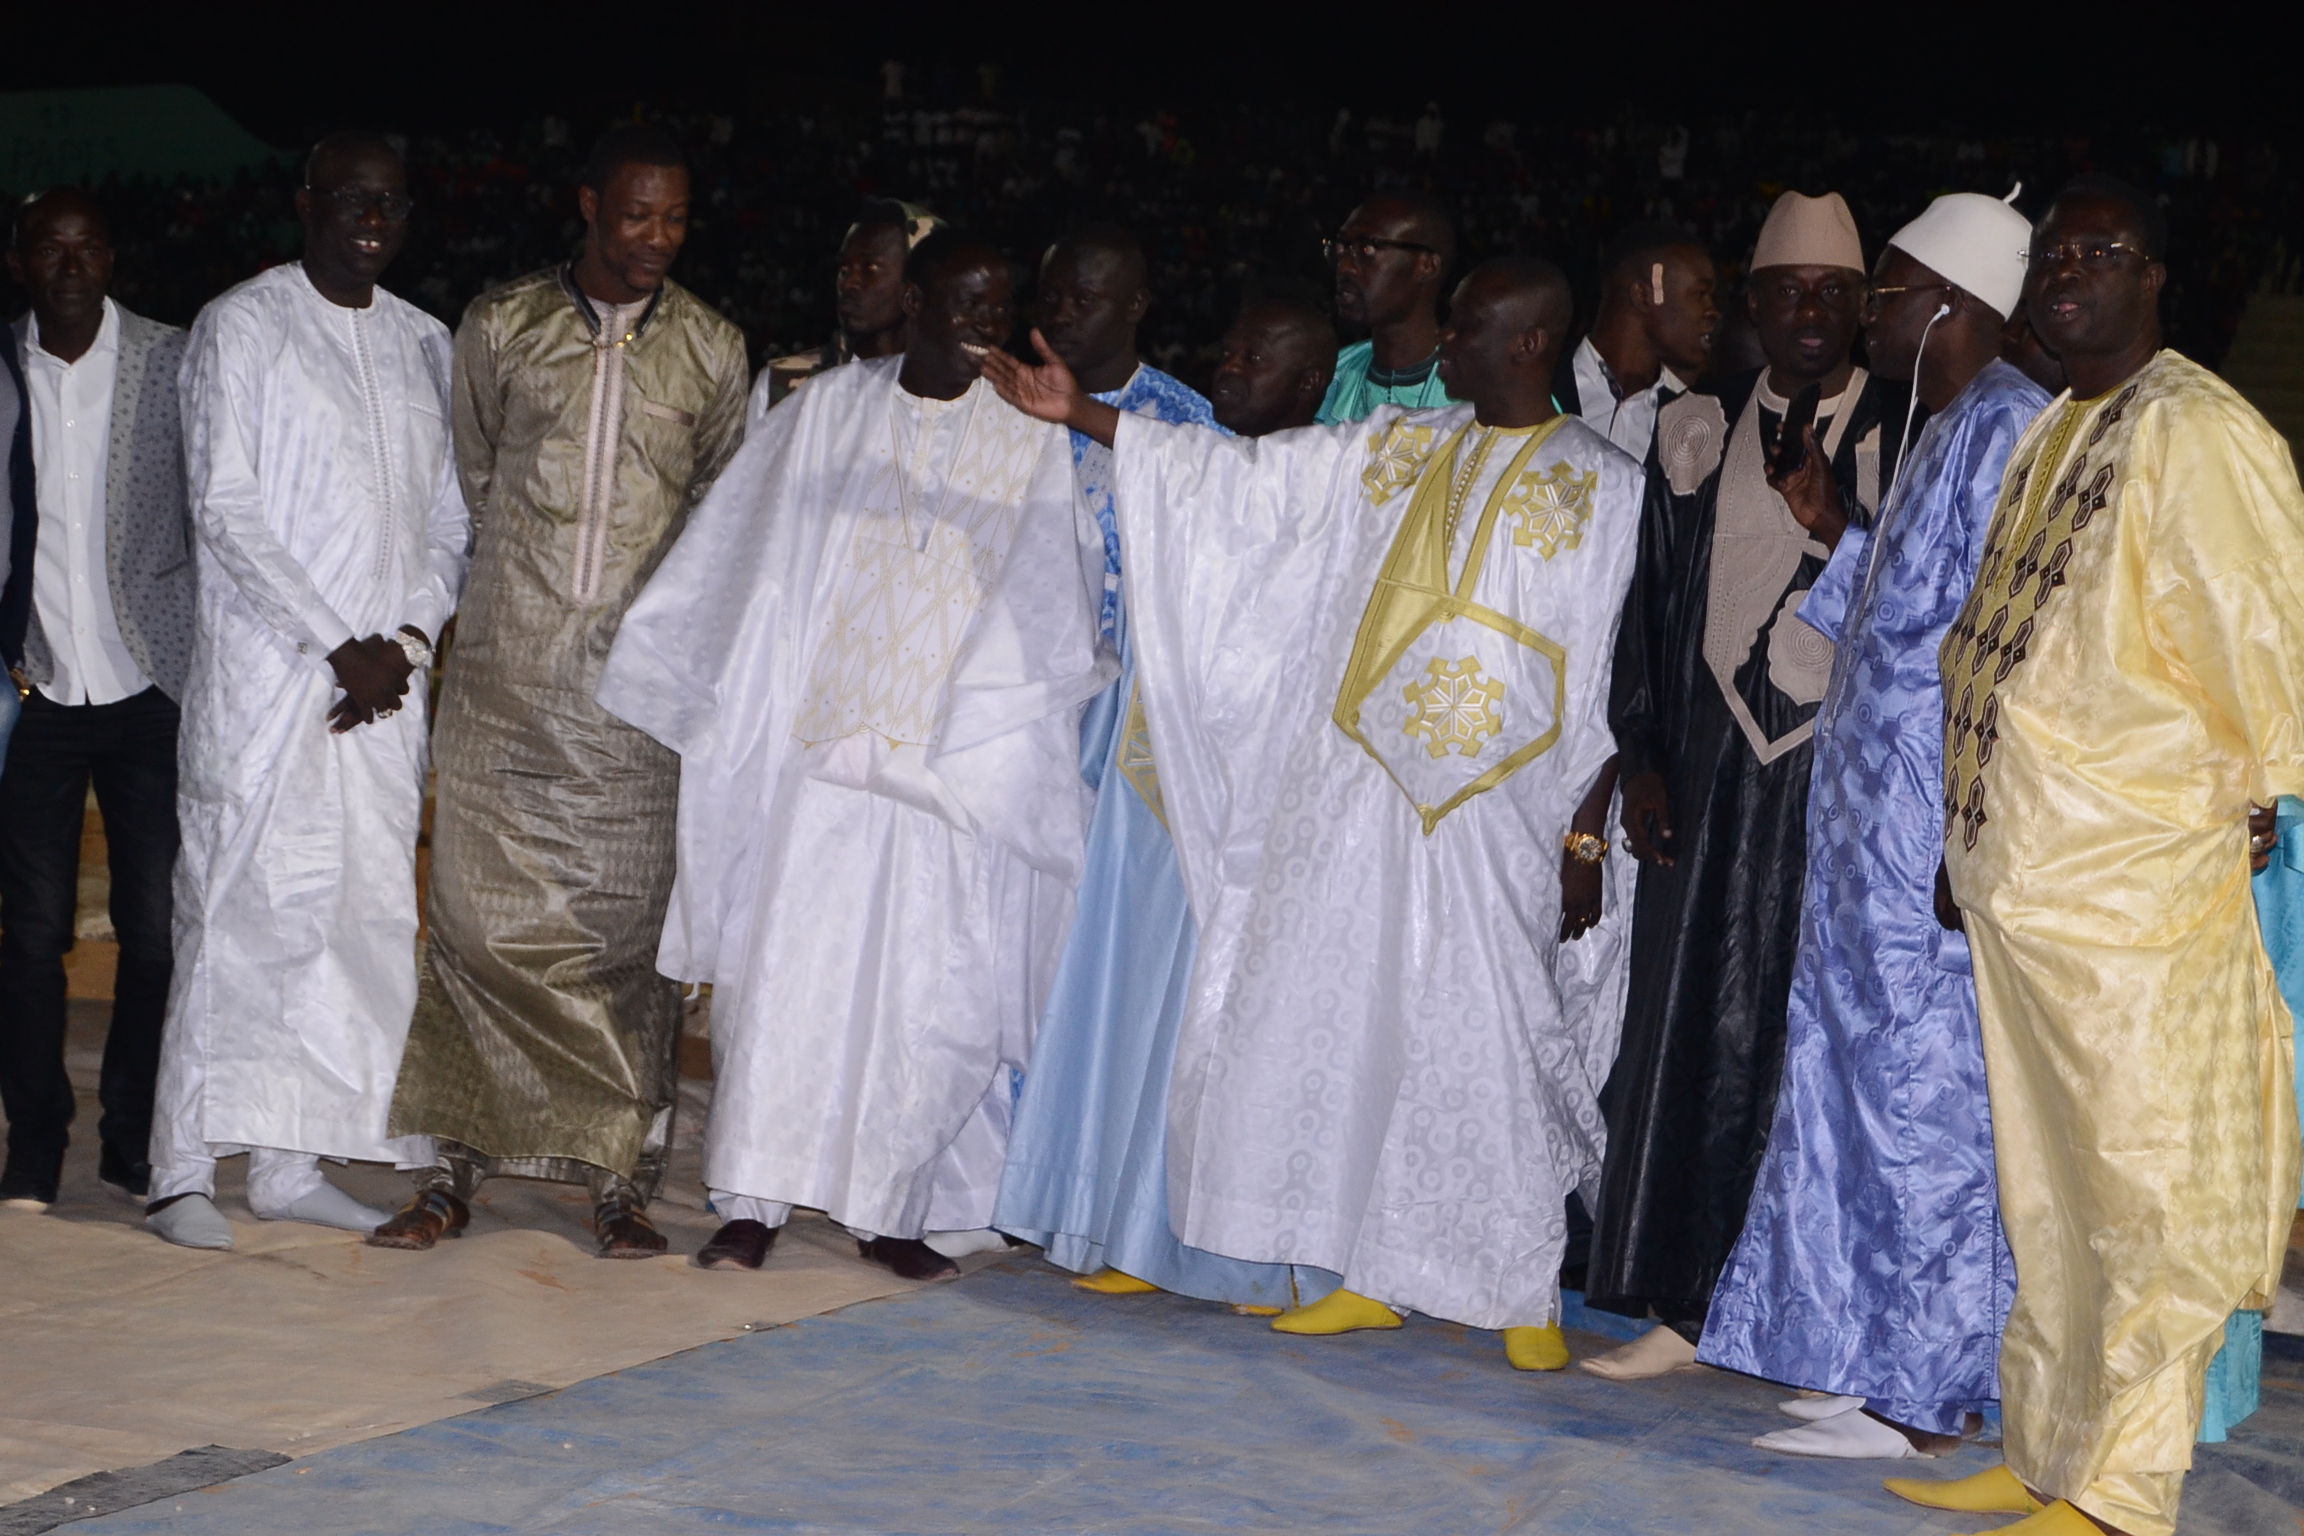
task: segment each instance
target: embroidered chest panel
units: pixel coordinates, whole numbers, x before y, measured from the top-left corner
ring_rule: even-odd
[[[2111,521],[2105,514],[2121,471],[2107,438],[2125,417],[2141,386],[2133,381],[2107,404],[2093,409],[2067,403],[2030,453],[2017,461],[2005,479],[1975,583],[1940,652],[1946,706],[1944,811],[1947,835],[1972,850],[1991,815],[1987,773],[1996,749],[2003,687],[2036,650],[2039,631],[2051,602],[2064,586],[2075,549]]]

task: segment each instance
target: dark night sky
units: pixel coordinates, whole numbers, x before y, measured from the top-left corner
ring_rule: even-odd
[[[2272,50],[2245,46],[2232,19],[2216,33],[2127,23],[2109,32],[2067,7],[1900,7],[1926,21],[1857,23],[1885,8],[1614,3],[1596,5],[1156,6],[1137,0],[1058,7],[644,0],[618,7],[479,4],[99,6],[52,0],[39,10],[18,6],[0,37],[0,89],[182,81],[202,87],[263,138],[293,145],[323,127],[358,121],[389,129],[523,119],[551,109],[582,118],[647,102],[742,109],[763,99],[868,98],[882,57],[946,62],[971,83],[976,62],[998,61],[1009,99],[1079,103],[1108,95],[1129,111],[1157,100],[1188,107],[1263,97],[1325,112],[1338,106],[1399,111],[1436,96],[1452,117],[1567,115],[1598,122],[1625,108],[1658,117],[1748,108],[1832,116],[1849,128],[1926,129],[1952,119],[1989,130],[2069,124],[2083,133],[2148,122],[2212,131],[2288,122],[2289,89],[2274,89]],[[1158,29],[1136,19],[1150,13],[1183,20]]]

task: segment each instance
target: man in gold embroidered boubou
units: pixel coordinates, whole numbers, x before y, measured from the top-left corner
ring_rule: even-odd
[[[1595,1178],[1603,1149],[1597,1095],[1615,1038],[1580,1035],[1560,1004],[1563,842],[1596,843],[1607,800],[1589,793],[1614,747],[1604,721],[1609,645],[1633,556],[1641,471],[1631,458],[1549,399],[1570,307],[1565,281],[1549,263],[1513,258],[1482,264],[1458,286],[1437,363],[1449,391],[1474,404],[1416,411],[1381,404],[1363,421],[1244,440],[1119,414],[1083,394],[1064,366],[988,358],[986,376],[1024,409],[1113,443],[1138,679],[1161,764],[1162,793],[1202,941],[1169,1091],[1170,1218],[1185,1244],[1253,1262],[1296,1264],[1303,1304],[1273,1325],[1295,1335],[1397,1327],[1408,1309],[1504,1333],[1507,1356],[1522,1369],[1559,1369],[1569,1358],[1557,1326],[1566,1194]],[[1322,1271],[1342,1285],[1313,1300]]]

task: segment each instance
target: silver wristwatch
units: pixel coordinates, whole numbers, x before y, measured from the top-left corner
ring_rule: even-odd
[[[391,638],[396,642],[406,656],[413,671],[417,673],[427,672],[431,666],[435,655],[434,649],[429,642],[404,628],[395,632]]]

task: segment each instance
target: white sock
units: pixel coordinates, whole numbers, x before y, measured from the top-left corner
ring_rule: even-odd
[[[1789,1417],[1806,1422],[1814,1422],[1834,1417],[1851,1410],[1861,1408],[1867,1400],[1860,1396],[1836,1395],[1820,1395],[1809,1397],[1798,1397],[1780,1402],[1777,1406],[1779,1411]]]
[[[1577,1362],[1583,1370],[1607,1379],[1622,1381],[1651,1379],[1696,1365],[1697,1348],[1668,1326],[1658,1326],[1637,1340],[1601,1355]]]
[[[233,1247],[233,1233],[230,1225],[206,1193],[187,1193],[144,1219],[148,1228],[173,1244],[197,1249],[228,1250]]]
[[[390,1213],[368,1207],[328,1182],[322,1175],[316,1155],[258,1147],[251,1151],[246,1194],[252,1211],[261,1220],[293,1220],[359,1232],[372,1232],[390,1218]]]
[[[1752,1441],[1755,1447],[1768,1451],[1814,1457],[1844,1459],[1900,1459],[1924,1456],[1902,1432],[1856,1408],[1832,1417],[1763,1435]]]

